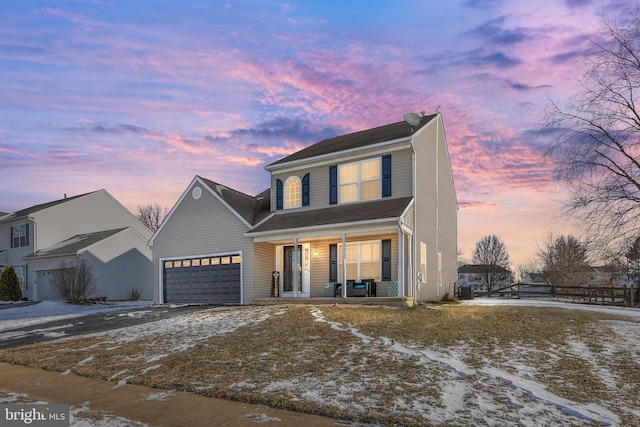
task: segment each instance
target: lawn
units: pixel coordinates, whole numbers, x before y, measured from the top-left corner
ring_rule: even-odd
[[[1,351],[0,361],[99,378],[119,384],[130,383],[255,403],[360,422],[387,425],[611,425],[640,425],[640,378],[639,374],[640,329],[637,317],[561,308],[424,305],[412,309],[345,305],[292,305],[209,310],[131,328]]]

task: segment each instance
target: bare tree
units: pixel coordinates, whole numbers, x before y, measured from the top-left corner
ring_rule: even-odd
[[[143,224],[153,232],[157,231],[160,226],[165,218],[168,212],[167,208],[162,208],[158,203],[151,204],[149,203],[145,205],[138,205],[138,211],[136,216]]]
[[[626,263],[626,273],[630,286],[631,284],[630,301],[630,305],[635,305],[640,303],[640,280],[640,237],[636,237],[625,253]]]
[[[54,270],[51,271],[50,281],[53,291],[68,302],[73,304],[77,304],[84,301],[95,292],[96,286],[94,267],[88,262],[82,259],[78,259],[74,262],[70,261],[61,261]]]
[[[496,234],[484,237],[478,241],[472,255],[472,261],[479,269],[485,283],[489,297],[493,290],[497,289],[500,284],[511,279],[511,273],[509,269],[509,258],[506,246]]]
[[[640,116],[638,92],[640,88],[640,7],[635,7],[621,22],[605,20],[599,33],[589,38],[585,59],[586,71],[580,80],[581,89],[563,106],[553,101],[547,111],[546,120],[547,126],[555,135],[545,155],[555,163],[557,176],[567,184],[571,198],[565,203],[565,211],[571,214],[584,229],[585,233],[596,238],[600,243],[608,244],[618,239],[627,240],[629,235],[637,236],[640,223]]]
[[[584,284],[588,281],[590,267],[588,257],[587,244],[583,242],[571,235],[565,236],[563,235],[555,238],[550,233],[543,245],[539,250],[537,254],[541,272],[552,285],[552,294],[555,293],[555,286],[575,286]]]

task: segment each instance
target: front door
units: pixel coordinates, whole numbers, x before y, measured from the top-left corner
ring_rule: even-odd
[[[302,291],[301,263],[302,251],[302,246],[298,244],[298,248],[294,259],[294,246],[288,246],[284,247],[284,267],[283,290],[285,292],[293,292],[294,280],[294,273],[297,272],[298,278],[298,292]]]

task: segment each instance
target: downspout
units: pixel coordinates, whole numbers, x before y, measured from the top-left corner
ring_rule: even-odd
[[[438,125],[441,117],[439,112],[437,113],[436,132],[436,204],[436,272],[436,295],[438,300],[440,297],[439,289],[441,284],[439,281],[442,275],[442,272],[438,262],[440,260],[439,241],[439,183],[440,179],[439,174],[439,127]]]
[[[413,133],[411,139],[412,161],[412,165],[413,169],[412,174],[412,181],[413,189],[412,193],[414,197],[413,204],[413,223],[412,225],[413,235],[415,238],[413,244],[414,245],[411,256],[412,256],[414,261],[416,260],[416,252],[415,247],[418,240],[417,223],[416,219],[417,217],[417,199],[416,195],[417,183],[417,168],[416,157],[414,142],[414,137]],[[418,279],[413,280],[413,292],[414,302],[416,303],[419,301],[418,294]],[[419,265],[416,261],[413,265]]]

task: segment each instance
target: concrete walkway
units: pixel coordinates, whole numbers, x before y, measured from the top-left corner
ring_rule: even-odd
[[[163,390],[128,384],[117,387],[115,383],[68,374],[69,375],[4,363],[0,363],[0,392],[26,394],[32,399],[54,404],[68,404],[74,407],[81,407],[85,402],[93,410],[101,411],[130,420],[154,426],[290,426],[304,425],[306,427],[346,425],[332,419],[254,405],[201,396],[189,393],[170,394],[161,400],[147,397],[162,393]]]

